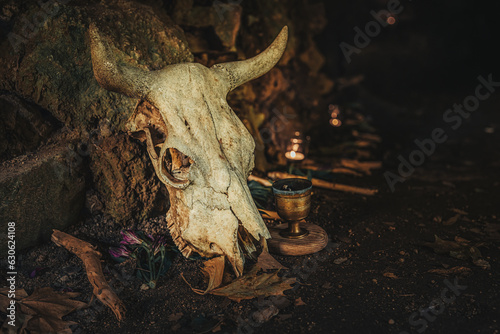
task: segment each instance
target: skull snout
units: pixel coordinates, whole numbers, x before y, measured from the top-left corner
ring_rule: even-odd
[[[216,192],[223,193],[227,193],[231,180],[230,174],[228,170],[228,167],[219,167],[211,171],[209,181],[208,182],[211,188],[213,188]]]

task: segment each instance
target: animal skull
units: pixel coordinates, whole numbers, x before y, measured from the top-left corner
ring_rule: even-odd
[[[247,60],[218,64],[208,68],[198,63],[185,63],[170,65],[159,71],[147,71],[128,65],[117,63],[109,45],[100,35],[93,23],[89,30],[93,68],[96,79],[103,88],[140,99],[129,123],[131,132],[147,143],[147,150],[158,177],[167,186],[171,205],[166,217],[171,234],[182,253],[187,257],[193,252],[207,257],[226,255],[238,277],[243,272],[244,253],[251,254],[256,250],[253,241],[265,242],[270,235],[252,199],[246,180],[254,166],[254,154],[255,144],[253,138],[227,103],[226,95],[241,84],[265,74],[277,63],[285,50],[288,32],[286,25],[272,44],[260,54]]]

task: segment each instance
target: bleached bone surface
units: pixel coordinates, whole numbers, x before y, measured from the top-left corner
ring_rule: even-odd
[[[89,30],[94,73],[98,82],[106,89],[140,99],[130,121],[130,130],[140,139],[146,142],[148,153],[157,175],[166,186],[169,192],[171,206],[166,218],[172,235],[183,254],[188,257],[192,251],[204,256],[226,255],[238,276],[242,273],[244,264],[243,251],[250,252],[254,247],[243,241],[269,239],[270,235],[252,199],[246,181],[254,165],[254,139],[226,102],[227,93],[242,84],[266,73],[278,62],[286,46],[288,27],[284,27],[272,45],[256,57],[247,60],[214,65],[211,69],[196,63],[175,64],[158,71],[146,71],[127,65],[117,63],[109,45],[99,34],[96,26],[92,25]]]

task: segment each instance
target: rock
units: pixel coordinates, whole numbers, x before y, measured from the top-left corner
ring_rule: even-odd
[[[165,190],[158,185],[152,166],[145,161],[147,156],[146,149],[127,137],[123,132],[127,130],[125,124],[138,100],[104,90],[98,84],[93,75],[87,31],[91,19],[117,50],[119,59],[149,70],[160,69],[170,64],[193,61],[193,57],[189,49],[183,32],[165,13],[149,6],[126,0],[92,1],[73,0],[45,1],[27,0],[20,4],[10,1],[17,15],[6,15],[5,20],[11,29],[0,42],[0,89],[28,100],[44,109],[64,125],[74,129],[82,135],[75,145],[77,151],[84,150],[91,160],[90,166],[96,188],[104,205],[103,211],[121,222],[142,219],[155,213],[164,213],[167,209],[168,202],[162,202],[165,198]],[[12,157],[11,151],[17,154],[36,147],[39,143],[50,136],[50,131],[45,131],[36,120],[36,126],[31,124],[24,129],[35,131],[35,135],[7,144],[8,148],[0,148],[0,152]],[[12,128],[21,131],[22,114],[10,114]]]
[[[33,151],[41,145],[54,131],[58,126],[57,121],[48,115],[44,115],[41,109],[12,94],[0,94],[0,162],[11,159],[17,156]]]
[[[80,219],[85,199],[85,183],[84,178],[78,169],[71,165],[71,155],[76,154],[63,145],[46,147],[33,155],[19,157],[2,163],[0,177],[0,196],[2,200],[0,206],[0,240],[7,240],[7,222],[15,222],[15,233],[16,249],[20,250],[33,245],[40,241],[48,241],[53,229],[63,230]]]

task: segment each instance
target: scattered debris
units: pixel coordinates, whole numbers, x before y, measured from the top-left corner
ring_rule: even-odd
[[[481,258],[481,253],[478,248],[479,247],[484,245],[484,243],[480,243],[475,245],[471,245],[470,241],[459,237],[455,237],[455,241],[442,240],[435,234],[435,241],[431,243],[432,242],[422,242],[423,245],[431,248],[438,254],[447,254],[455,258],[465,260],[471,258],[474,264],[484,269],[490,269],[490,264],[485,260]]]

